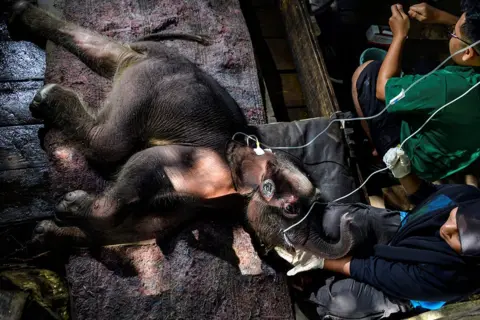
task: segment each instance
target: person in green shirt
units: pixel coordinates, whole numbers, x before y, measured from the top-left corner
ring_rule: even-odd
[[[410,25],[410,18],[426,23],[436,23],[451,26],[449,48],[452,54],[480,40],[480,2],[473,0],[462,1],[463,15],[459,18],[424,3],[411,6],[406,14],[399,3],[391,7],[392,15],[389,21],[393,39],[384,61],[369,61],[360,66],[353,75],[352,92],[357,113],[360,117],[376,115],[384,109],[389,102],[421,77],[420,75],[405,75],[401,77],[401,58]],[[455,64],[436,71],[410,89],[402,99],[393,104],[380,117],[361,123],[375,149],[374,153],[382,157],[391,148],[395,147],[422,126],[435,111],[464,93],[480,81],[480,44],[452,57]],[[480,85],[468,94],[437,113],[434,117],[421,131],[406,142],[403,148],[411,161],[413,172],[425,180],[434,181],[448,176],[467,167],[480,157]]]

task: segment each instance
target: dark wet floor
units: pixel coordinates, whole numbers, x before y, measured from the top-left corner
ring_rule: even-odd
[[[30,236],[35,221],[51,214],[53,204],[49,197],[47,158],[45,152],[41,149],[37,135],[38,130],[42,126],[40,121],[31,117],[28,107],[38,89],[42,87],[44,82],[45,62],[45,54],[42,48],[30,43],[13,41],[10,37],[6,25],[6,14],[1,14],[0,19],[0,244],[0,256],[4,257],[16,252],[25,253],[24,244]]]

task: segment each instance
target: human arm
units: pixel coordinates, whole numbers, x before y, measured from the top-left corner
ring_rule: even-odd
[[[285,259],[296,266],[286,274],[292,276],[298,273],[314,269],[322,269],[339,273],[352,278],[358,281],[366,283],[384,292],[388,295],[404,299],[431,301],[436,301],[446,299],[451,288],[447,288],[448,279],[439,280],[443,277],[435,277],[436,272],[427,271],[420,266],[415,264],[409,264],[381,259],[377,257],[372,257],[364,259],[358,259],[351,256],[333,260],[329,259],[322,259],[307,253],[309,263],[295,261],[294,263],[290,258]],[[438,273],[448,277],[448,273],[442,273],[440,269]],[[282,253],[282,258],[286,258]],[[314,264],[310,263],[315,260]]]
[[[422,179],[420,179],[417,175],[413,173],[409,173],[409,174],[399,179],[400,184],[401,184],[405,191],[407,196],[409,196],[413,195],[418,192],[420,188],[422,185]]]
[[[323,269],[343,274],[343,275],[350,276],[350,265],[352,258],[353,257],[343,257],[345,258],[335,259],[336,260],[329,259],[325,259],[324,261],[324,265]]]
[[[389,24],[393,34],[393,39],[386,56],[381,66],[378,76],[376,90],[376,98],[385,102],[385,85],[390,78],[399,76],[401,72],[401,59],[405,41],[406,40],[410,24],[408,16],[404,12],[402,7],[400,4],[396,4],[391,7],[392,15],[389,20]]]
[[[407,154],[399,147],[389,149],[383,158],[383,160],[389,170],[390,169],[394,177],[398,178],[408,197],[411,203],[417,205],[426,199],[439,189],[431,183],[421,179],[415,174],[411,172],[411,165]]]
[[[424,2],[422,3],[413,5],[409,8],[408,15],[412,18],[417,20],[423,23],[434,24],[455,25],[460,18],[456,16],[442,10],[436,8]]]
[[[284,249],[280,247],[275,247],[275,250],[279,256],[294,266],[294,267],[287,272],[287,276],[292,276],[298,273],[314,269],[323,269],[340,273],[349,276],[350,274],[350,263],[351,257],[346,257],[338,259],[324,259],[302,250],[296,250],[293,254]]]

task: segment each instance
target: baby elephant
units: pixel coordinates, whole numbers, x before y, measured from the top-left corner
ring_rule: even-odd
[[[231,140],[236,132],[255,134],[255,130],[249,127],[240,108],[224,88],[185,57],[157,42],[150,41],[122,44],[73,24],[61,20],[25,1],[20,1],[14,5],[9,27],[13,35],[35,35],[44,37],[74,54],[90,68],[103,77],[113,79],[113,88],[97,113],[92,111],[74,91],[57,84],[48,84],[36,94],[30,108],[33,116],[43,119],[46,126],[61,131],[69,139],[86,146],[85,157],[91,161],[120,167],[115,179],[102,194],[94,195],[78,190],[66,194],[57,207],[56,218],[70,225],[57,226],[53,221],[43,221],[36,229],[36,238],[55,241],[60,236],[65,243],[100,244],[108,242],[115,238],[115,231],[127,226],[139,233],[158,234],[189,219],[203,208],[227,208],[233,198],[247,199],[247,217],[254,230],[260,230],[262,221],[273,221],[272,227],[277,236],[266,239],[269,246],[286,246],[281,231],[301,218],[320,194],[303,172],[286,157],[270,152],[258,156],[249,145]],[[312,233],[322,235],[323,231],[309,230],[319,225],[306,223],[297,227],[290,238],[297,246],[322,248],[328,257],[342,257],[352,245],[335,246],[323,241],[321,236],[309,237]],[[348,220],[341,228],[348,228]]]

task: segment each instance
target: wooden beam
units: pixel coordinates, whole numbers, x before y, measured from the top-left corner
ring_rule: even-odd
[[[300,82],[299,83],[298,74],[292,73],[280,74],[282,88],[281,86],[284,101],[287,108],[292,107],[300,107],[305,105],[305,100],[302,91],[303,89]]]
[[[281,13],[286,30],[287,38],[292,52],[303,94],[309,117],[328,117],[340,110],[327,70],[326,66],[309,13],[308,9],[304,0],[278,0]],[[355,157],[350,157],[350,165],[352,169],[356,174],[359,185],[364,182],[359,166]],[[350,136],[353,133],[351,128],[346,128],[345,136],[347,144],[354,143]],[[365,202],[369,202],[365,185],[361,190]]]
[[[280,0],[280,9],[286,29],[287,39],[291,47],[297,71],[310,117],[326,116],[327,117],[339,110],[338,104],[328,74],[326,67],[310,18],[305,2],[302,0]]]

